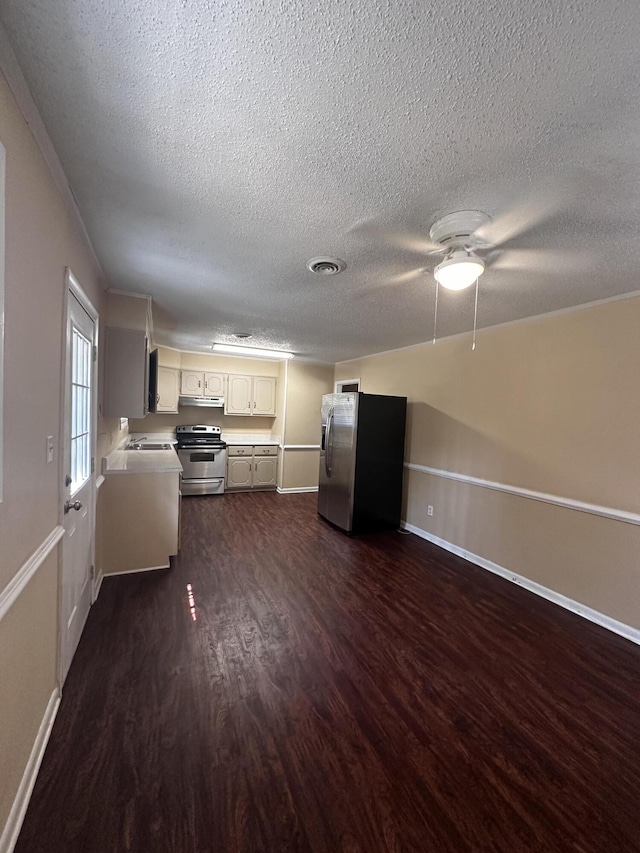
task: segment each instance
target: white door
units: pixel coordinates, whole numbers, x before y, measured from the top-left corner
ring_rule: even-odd
[[[66,677],[89,611],[92,595],[92,569],[94,546],[94,480],[92,471],[95,429],[95,371],[94,366],[95,322],[70,289],[68,296],[64,427],[63,444],[63,489],[65,534],[63,538],[60,611],[60,675],[62,683]]]

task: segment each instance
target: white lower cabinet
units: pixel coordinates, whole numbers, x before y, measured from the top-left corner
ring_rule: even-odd
[[[229,457],[227,463],[227,476],[226,487],[228,490],[233,489],[250,489],[252,486],[252,455],[247,458],[239,457]]]
[[[278,449],[276,445],[257,445],[253,446],[245,445],[229,445],[228,451],[226,490],[275,489],[277,484],[277,453]]]
[[[180,473],[173,472],[121,473],[107,475],[100,489],[100,511],[98,519],[100,564],[104,575],[138,571],[169,566],[170,557],[178,553],[181,503],[180,484]]]

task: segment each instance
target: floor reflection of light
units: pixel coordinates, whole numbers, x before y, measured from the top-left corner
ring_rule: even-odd
[[[187,583],[187,590],[188,602],[191,615],[193,621],[197,620],[194,595],[193,596],[192,585]]]

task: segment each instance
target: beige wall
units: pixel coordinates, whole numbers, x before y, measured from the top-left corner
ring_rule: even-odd
[[[148,330],[151,307],[149,297],[131,296],[119,293],[109,293],[105,304],[104,319],[106,325],[117,328],[137,330]]]
[[[162,366],[178,369],[180,368],[181,360],[181,352],[177,350],[163,347],[158,347],[158,364]]]
[[[279,485],[283,489],[312,489],[318,487],[319,467],[319,450],[298,450],[285,450],[280,461],[281,469],[281,477]]]
[[[98,310],[103,310],[103,287],[95,261],[74,218],[58,190],[35,141],[4,80],[0,76],[0,141],[6,149],[6,213],[4,391],[3,499],[0,505],[0,591],[5,587],[60,522],[60,485],[62,474],[59,449],[60,435],[65,269],[68,265]],[[54,550],[0,622],[0,767],[0,831],[5,822],[48,701],[56,682],[58,553]],[[45,464],[46,436],[53,434],[56,454],[53,464]],[[100,425],[104,445],[115,424],[108,423]]]
[[[281,362],[273,360],[260,360],[249,358],[240,358],[236,356],[213,355],[185,352],[181,354],[181,368],[187,369],[256,376],[265,376],[280,377]]]
[[[57,640],[57,608],[51,604],[57,599],[57,556],[55,552],[50,555],[0,623],[0,740],[0,834],[8,816],[50,697],[56,686]]]
[[[407,395],[409,403],[405,460],[416,464],[639,514],[640,508],[637,471],[640,466],[640,398],[637,375],[637,330],[640,326],[640,298],[636,297],[479,333],[476,351],[471,351],[469,337],[449,339],[336,365],[335,379],[361,377],[364,392]],[[640,527],[488,490],[417,471],[407,472],[404,517],[416,526],[632,626],[640,627]],[[427,517],[427,504],[434,505],[434,517]]]
[[[290,361],[287,367],[286,396],[286,419],[283,435],[285,450],[280,454],[278,486],[283,489],[308,489],[317,488],[319,451],[315,449],[292,449],[290,445],[319,445],[321,432],[320,426],[321,396],[333,390],[333,366],[299,361]]]
[[[333,391],[333,365],[291,361],[289,365],[287,388],[287,418],[284,444],[319,444],[321,432],[321,395]]]

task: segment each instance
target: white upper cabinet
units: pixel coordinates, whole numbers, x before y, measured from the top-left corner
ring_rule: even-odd
[[[220,397],[224,396],[226,374],[214,372],[210,372],[187,370],[181,370],[181,379],[180,394],[187,396],[199,396]]]
[[[203,372],[185,370],[181,370],[181,381],[180,392],[182,395],[193,396],[203,396],[204,394],[203,390],[204,376]]]
[[[106,327],[106,352],[104,406],[103,413],[104,417],[115,417],[144,418],[148,412],[149,392],[149,346],[146,331]]]
[[[252,377],[248,376],[231,374],[228,376],[227,389],[225,400],[224,414],[251,415],[253,409],[252,386]]]
[[[226,374],[210,372],[204,372],[204,396],[219,397],[223,397],[225,392],[225,384]]]
[[[253,410],[251,414],[265,416],[275,416],[276,412],[276,379],[273,377],[253,377]]]
[[[228,377],[227,390],[225,397],[225,414],[265,416],[276,416],[276,377],[254,377],[230,374]]]
[[[157,377],[157,389],[156,412],[173,413],[178,413],[178,400],[180,392],[180,371],[174,368],[166,367],[159,365]]]

